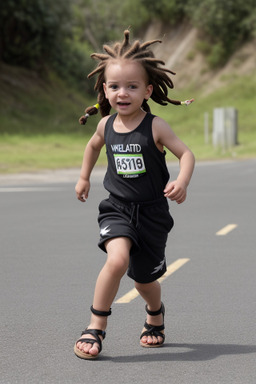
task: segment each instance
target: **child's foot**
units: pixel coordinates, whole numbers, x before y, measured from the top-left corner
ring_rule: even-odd
[[[75,342],[74,351],[77,356],[84,359],[94,359],[98,356],[102,349],[102,342],[106,336],[106,332],[101,329],[106,329],[107,323],[107,318],[111,313],[111,307],[109,311],[101,311],[94,309],[92,305],[90,309],[91,309],[92,315],[90,325],[83,331],[81,335],[82,337]]]
[[[77,356],[84,359],[92,359],[96,358],[101,351],[102,349],[102,342],[106,335],[105,331],[103,331],[95,329],[88,329],[88,328],[80,335],[82,336],[76,343],[74,347],[74,351]]]
[[[147,317],[146,322],[145,322],[140,339],[140,345],[144,347],[159,347],[163,345],[165,339],[164,328],[164,306],[162,303],[160,310],[156,311],[149,311],[146,305]]]

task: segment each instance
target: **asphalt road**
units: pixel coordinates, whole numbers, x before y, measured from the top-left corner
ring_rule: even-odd
[[[98,233],[97,218],[98,202],[107,195],[102,186],[102,170],[96,170],[92,178],[92,186],[89,200],[83,204],[76,200],[74,187],[78,174],[78,170],[29,175],[0,177],[0,325],[0,383],[6,384],[23,383],[105,383],[212,384],[256,384],[256,223],[256,160],[197,164],[187,201],[179,206],[175,203],[170,203],[176,226],[170,234],[167,250],[168,266],[183,258],[190,259],[162,282],[163,298],[166,308],[166,342],[164,348],[152,349],[140,348],[139,337],[145,318],[144,303],[139,296],[122,305],[114,302],[101,357],[95,361],[85,361],[77,358],[73,352],[73,344],[88,323],[95,281],[99,271],[105,260],[105,254],[97,248]],[[124,276],[116,299],[121,298],[133,288],[132,280]],[[177,173],[177,165],[169,165],[173,179]],[[215,234],[224,227],[224,233],[220,235]]]

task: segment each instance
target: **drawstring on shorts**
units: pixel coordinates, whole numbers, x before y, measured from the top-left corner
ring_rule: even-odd
[[[139,212],[140,204],[136,203],[138,204],[132,202],[131,205],[131,214],[129,223],[130,225],[133,221],[135,212],[136,210],[136,218],[135,216],[136,223],[135,225],[137,229],[139,226]]]
[[[157,204],[157,205],[162,203],[164,200],[166,203],[166,198],[162,197],[158,199],[152,201],[140,202],[131,202],[123,200],[119,198],[117,198],[112,194],[110,194],[109,199],[113,203],[118,207],[122,209],[122,208],[126,207],[130,209],[131,210],[129,224],[134,224],[137,229],[140,225],[140,219],[139,221],[140,212],[140,207],[152,206]]]

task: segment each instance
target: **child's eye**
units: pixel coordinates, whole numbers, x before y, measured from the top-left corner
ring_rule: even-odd
[[[110,85],[110,87],[111,89],[115,90],[119,87],[117,85],[114,84]]]
[[[138,87],[135,85],[130,85],[130,89],[136,89]]]

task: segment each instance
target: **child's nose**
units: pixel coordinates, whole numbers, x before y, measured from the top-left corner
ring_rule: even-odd
[[[124,96],[128,95],[127,94],[127,91],[125,87],[121,87],[119,90],[119,95]]]

